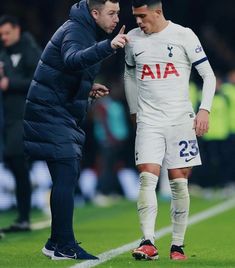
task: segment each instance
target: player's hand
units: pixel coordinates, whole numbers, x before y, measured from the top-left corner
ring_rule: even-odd
[[[125,25],[123,25],[118,34],[111,42],[111,46],[113,49],[124,48],[127,42],[128,42],[128,38],[126,34],[124,34],[125,29]]]
[[[110,90],[105,86],[97,83],[93,84],[93,85],[89,95],[92,99],[97,99],[105,96],[108,95]]]
[[[194,128],[197,136],[202,136],[206,133],[208,132],[209,126],[209,112],[207,110],[201,109],[200,109],[196,116],[195,120],[194,121]]]

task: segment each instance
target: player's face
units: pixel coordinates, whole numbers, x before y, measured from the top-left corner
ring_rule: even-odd
[[[113,31],[116,27],[119,21],[119,17],[118,17],[120,9],[119,7],[119,3],[113,3],[109,1],[108,1],[99,9],[93,9],[91,12],[92,15],[98,25],[107,33],[112,33]]]
[[[6,23],[1,26],[0,27],[0,34],[1,40],[3,44],[4,47],[8,47],[16,43],[20,38],[20,28],[19,26],[15,26],[10,23]]]
[[[158,22],[158,19],[160,15],[160,10],[156,8],[150,8],[146,5],[136,8],[133,7],[133,15],[135,16],[137,24],[145,34],[150,34],[154,32]]]

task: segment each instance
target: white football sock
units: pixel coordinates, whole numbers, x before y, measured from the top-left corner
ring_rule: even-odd
[[[186,230],[188,218],[190,201],[188,189],[188,180],[184,178],[179,178],[171,180],[170,179],[170,184],[172,193],[171,210],[171,218],[173,226],[172,241],[172,245],[176,245],[179,246],[183,245],[184,241],[184,238]]]
[[[138,200],[137,204],[139,216],[141,227],[144,237],[145,241],[149,239],[154,245],[155,236],[154,234],[155,232],[155,222],[157,214],[157,208],[158,210],[157,203],[156,192],[156,188],[158,180],[158,176],[148,172],[144,172],[140,173],[140,188]]]

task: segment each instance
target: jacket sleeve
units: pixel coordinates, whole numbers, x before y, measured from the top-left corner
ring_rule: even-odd
[[[36,46],[28,48],[27,52],[24,53],[23,57],[24,65],[23,63],[24,69],[23,71],[13,75],[9,74],[8,79],[9,77],[9,89],[12,93],[12,91],[17,92],[27,93],[29,87],[35,70],[41,54],[41,50]]]
[[[61,52],[65,66],[69,68],[75,70],[83,70],[103,60],[116,52],[111,48],[111,41],[107,39],[103,41],[95,43],[95,44],[89,47],[85,44],[84,36],[81,29],[72,28],[65,31],[64,38],[62,44]]]

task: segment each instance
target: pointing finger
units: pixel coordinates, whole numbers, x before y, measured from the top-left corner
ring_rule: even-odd
[[[119,34],[124,34],[125,29],[125,25],[123,25],[119,32]]]

